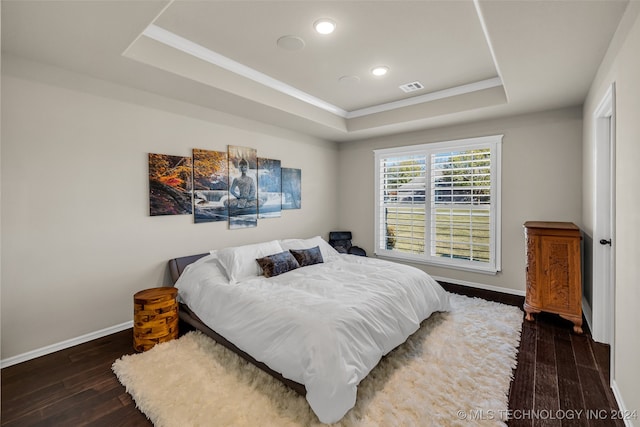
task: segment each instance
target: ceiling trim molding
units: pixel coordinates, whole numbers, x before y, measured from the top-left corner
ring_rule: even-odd
[[[382,104],[352,111],[347,113],[346,117],[347,119],[365,116],[405,107],[424,103],[482,90],[495,87],[502,86],[502,81],[500,77],[496,77],[488,79],[445,89],[409,98]]]
[[[473,0],[476,12],[489,50],[492,58],[495,69],[500,79],[502,80],[502,75],[493,46],[489,33],[487,25],[482,12],[479,0]],[[509,98],[506,88],[503,88],[508,102]]]
[[[345,119],[356,118],[384,112],[478,91],[503,85],[502,79],[498,77],[487,79],[408,98],[350,111],[345,110],[247,66],[154,24],[150,24],[143,32],[142,35],[192,56],[251,80]]]
[[[147,37],[222,68],[249,79],[280,92],[288,95],[319,108],[345,118],[347,114],[346,111],[334,105],[320,99],[247,66],[233,60],[194,42],[177,35],[156,25],[152,24],[146,28],[142,34]]]

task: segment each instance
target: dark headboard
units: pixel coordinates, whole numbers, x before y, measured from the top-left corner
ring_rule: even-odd
[[[209,253],[200,254],[183,257],[171,259],[169,262],[169,267],[172,280],[174,285],[186,266],[192,263],[205,256],[209,255]]]

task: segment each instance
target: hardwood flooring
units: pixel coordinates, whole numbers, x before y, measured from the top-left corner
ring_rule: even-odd
[[[609,384],[609,346],[593,341],[588,326],[583,324],[584,335],[577,335],[572,332],[573,323],[553,314],[538,313],[535,322],[523,321],[523,325],[517,363],[509,394],[509,426],[519,427],[602,426],[624,426],[624,422],[618,418],[618,407]],[[522,307],[525,298],[449,284],[442,284],[449,291]]]
[[[1,373],[1,426],[149,426],[153,425],[137,410],[133,401],[111,371],[111,364],[122,355],[134,353],[131,329],[3,369]],[[581,336],[571,333],[571,323],[552,315],[540,313],[535,322],[524,322],[518,359],[509,395],[510,426],[624,426],[621,421],[613,420],[610,415],[617,407],[609,383],[609,355],[608,346],[593,342],[587,327]],[[448,284],[442,285],[450,291],[522,307],[523,297],[515,296]],[[490,414],[472,414],[486,419]],[[468,425],[475,425],[470,419]]]

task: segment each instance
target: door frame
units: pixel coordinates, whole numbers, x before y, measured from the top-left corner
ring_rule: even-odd
[[[613,380],[613,356],[615,337],[615,190],[615,82],[608,89],[594,112],[595,174],[593,252],[593,268],[592,335],[594,340],[611,345],[611,376]],[[600,244],[600,239],[611,240],[611,245]]]

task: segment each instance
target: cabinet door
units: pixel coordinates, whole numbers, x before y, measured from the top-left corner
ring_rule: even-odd
[[[541,272],[544,276],[546,285],[542,295],[545,310],[561,313],[574,314],[579,306],[581,297],[580,286],[580,267],[579,248],[576,244],[576,239],[569,237],[545,236],[541,243]]]

